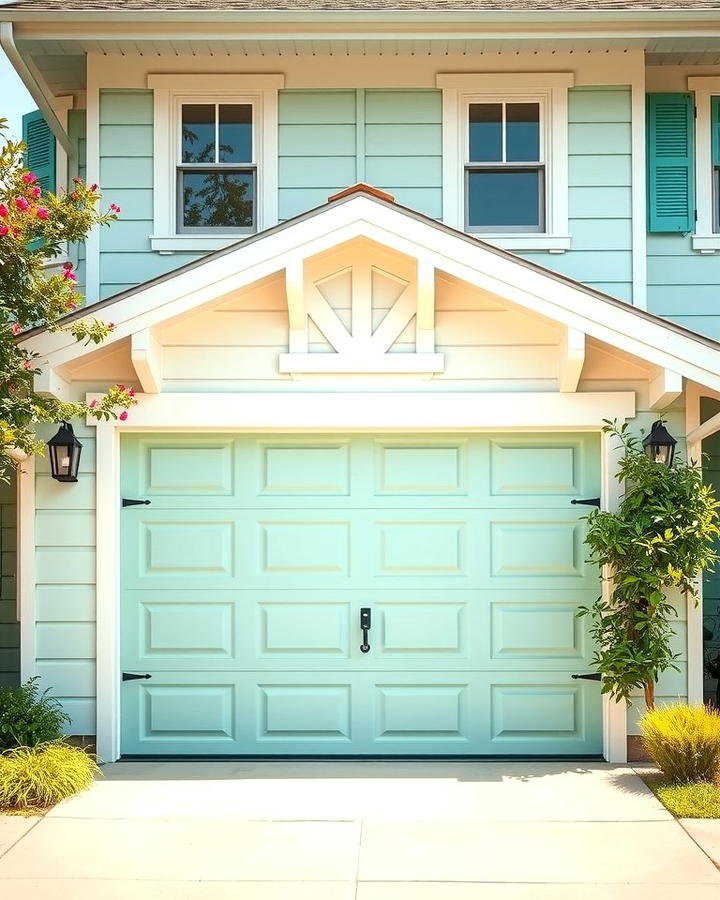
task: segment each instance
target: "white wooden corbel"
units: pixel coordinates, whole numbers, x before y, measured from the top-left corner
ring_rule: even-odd
[[[46,364],[34,378],[34,387],[36,392],[42,396],[50,397],[62,402],[71,402],[70,386],[68,382],[60,376],[52,366]]]
[[[559,389],[562,393],[576,393],[579,384],[585,360],[586,342],[584,333],[571,327],[567,327],[559,348],[559,369],[558,373]]]
[[[159,394],[162,378],[162,350],[156,338],[151,329],[147,328],[131,334],[131,360],[143,392],[147,394]]]
[[[417,265],[417,306],[416,329],[416,352],[421,353],[435,353],[435,267],[423,260],[418,258]]]
[[[659,373],[649,384],[649,408],[656,410],[662,410],[668,406],[673,402],[682,394],[683,386],[683,379],[681,375],[667,368],[662,368]]]

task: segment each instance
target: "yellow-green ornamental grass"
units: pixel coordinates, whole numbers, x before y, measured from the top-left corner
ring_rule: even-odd
[[[703,706],[673,705],[650,710],[644,714],[639,723],[644,746],[661,771],[674,783],[707,781],[714,782],[720,772],[720,713]]]
[[[51,806],[62,800],[90,787],[99,769],[94,759],[83,750],[60,741],[42,743],[32,748],[23,747],[10,750],[0,755],[0,812],[6,810],[43,809]]]

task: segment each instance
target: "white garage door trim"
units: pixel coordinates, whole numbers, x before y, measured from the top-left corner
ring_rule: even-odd
[[[102,760],[113,761],[119,757],[120,726],[119,661],[120,639],[120,544],[119,537],[120,433],[134,431],[289,431],[390,430],[430,432],[450,430],[599,431],[603,418],[626,420],[635,416],[634,392],[606,392],[590,394],[525,393],[519,394],[423,393],[251,394],[171,394],[142,396],[127,423],[105,421],[97,424],[97,745]],[[603,756],[610,762],[626,762],[626,708],[603,697]],[[620,451],[603,435],[601,449],[602,471],[601,503],[604,509],[616,509],[620,491],[615,476]]]

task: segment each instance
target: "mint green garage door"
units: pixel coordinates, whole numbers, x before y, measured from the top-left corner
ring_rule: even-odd
[[[600,466],[596,435],[324,436],[129,436],[123,443],[123,497],[152,502],[122,510],[122,669],[152,678],[122,682],[122,750],[123,754],[204,755],[533,755],[596,754],[601,752],[600,685],[570,676],[589,671],[590,646],[584,621],[575,617],[576,607],[598,596],[598,574],[585,563],[583,508],[570,505],[571,498],[598,496]],[[361,609],[370,609],[369,652],[362,653]]]

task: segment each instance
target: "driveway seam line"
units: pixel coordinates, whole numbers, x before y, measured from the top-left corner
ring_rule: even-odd
[[[675,821],[683,831],[693,842],[713,865],[716,869],[720,870],[720,865],[705,849],[699,842],[685,827],[678,817],[674,817]]]
[[[37,821],[29,828],[16,840],[0,853],[0,859],[7,855],[7,853],[15,847],[36,827],[40,822],[44,820],[45,816],[40,816],[42,817],[38,817]]]

